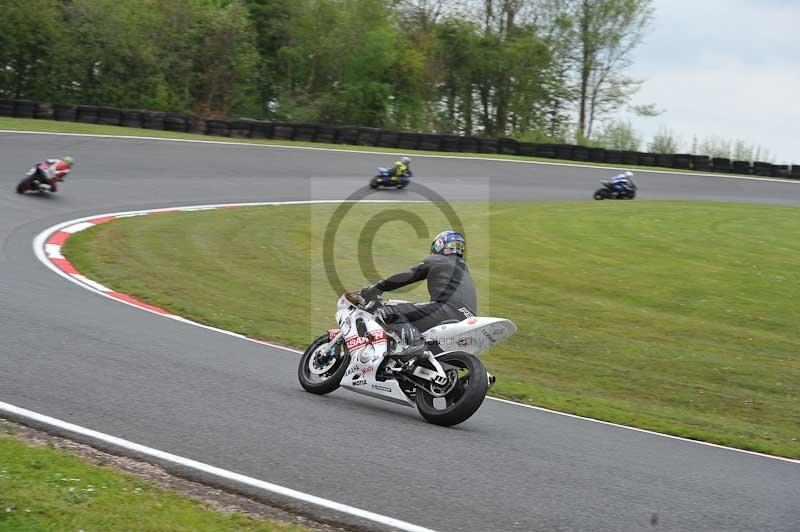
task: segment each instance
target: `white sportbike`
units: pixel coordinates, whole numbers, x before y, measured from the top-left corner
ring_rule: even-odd
[[[352,391],[409,406],[416,406],[423,417],[434,425],[451,426],[467,420],[481,405],[490,386],[490,377],[477,354],[513,335],[517,327],[508,319],[475,317],[443,323],[419,334],[408,324],[387,324],[383,319],[385,307],[391,305],[379,299],[366,303],[356,291],[342,295],[337,304],[336,319],[339,326],[316,338],[303,354],[299,363],[298,376],[303,389],[316,394],[328,394],[341,386]]]

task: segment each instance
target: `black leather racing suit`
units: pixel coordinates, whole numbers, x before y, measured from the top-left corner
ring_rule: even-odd
[[[445,255],[431,254],[418,265],[410,269],[393,275],[377,283],[375,287],[382,291],[391,291],[426,279],[431,302],[418,304],[404,303],[387,306],[386,320],[391,322],[406,319],[422,333],[446,320],[461,320],[474,316],[477,311],[477,299],[476,288],[465,261],[457,255]]]

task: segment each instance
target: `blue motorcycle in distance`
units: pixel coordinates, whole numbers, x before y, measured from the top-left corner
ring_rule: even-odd
[[[370,180],[370,187],[374,189],[382,187],[402,189],[410,183],[413,174],[409,171],[406,175],[398,176],[394,178],[390,176],[390,170],[383,167],[378,167],[378,174]]]

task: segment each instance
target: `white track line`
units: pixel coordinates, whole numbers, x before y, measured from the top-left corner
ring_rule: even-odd
[[[326,508],[408,532],[435,532],[429,529],[400,520],[319,497],[271,483],[156,449],[31,411],[0,401],[0,411],[83,436],[134,452],[230,481],[260,489],[269,492]]]
[[[776,182],[795,184],[800,184],[800,180],[764,177],[746,176],[716,173],[686,172],[667,169],[662,170],[644,169],[640,167],[622,164],[616,165],[607,162],[606,166],[587,164],[514,159],[499,157],[485,157],[465,155],[439,155],[418,153],[414,150],[409,150],[416,157],[429,158],[484,161],[584,168],[608,170],[616,168],[634,170],[641,173],[672,174],[690,176],[699,176],[729,179]],[[50,132],[32,131],[0,130],[0,133],[35,135],[48,135],[116,139],[138,140],[240,146],[280,149],[290,149],[376,155],[395,155],[402,152],[401,148],[391,152],[383,151],[375,151],[287,145],[234,141],[221,141],[140,136]]]
[[[50,261],[45,249],[47,240],[52,234],[88,221],[108,217],[124,218],[134,216],[141,216],[156,212],[175,211],[188,212],[228,207],[270,206],[340,203],[340,200],[309,200],[305,201],[263,202],[171,207],[167,208],[100,214],[67,221],[53,226],[41,232],[33,241],[33,250],[39,260],[57,274],[86,289],[114,300],[148,312],[212,331],[289,352],[300,354],[302,352],[288,347],[254,339],[237,333],[195,322],[177,315],[164,314],[124,301],[112,297],[97,287],[105,287],[83,276],[65,273]],[[700,441],[595,419],[488,396],[488,399],[502,403],[585,421],[671,439],[689,443],[791,463],[800,464],[800,460],[787,458]],[[383,200],[369,201],[375,203],[406,203],[405,201]],[[88,227],[93,226],[87,222]]]

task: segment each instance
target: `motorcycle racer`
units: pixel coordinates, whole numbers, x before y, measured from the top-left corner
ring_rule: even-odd
[[[35,174],[38,179],[33,180],[33,185],[37,186],[41,189],[56,192],[57,190],[57,182],[63,180],[75,164],[74,158],[70,156],[66,156],[62,159],[46,159],[41,161],[35,165]]]
[[[403,156],[400,160],[396,161],[393,166],[389,171],[389,175],[393,181],[412,176],[410,167],[411,161],[409,157]]]
[[[387,305],[383,319],[388,323],[409,322],[421,333],[447,320],[462,320],[475,316],[477,309],[477,295],[475,285],[465,260],[465,238],[461,233],[453,231],[443,231],[436,236],[431,245],[429,256],[416,266],[388,277],[371,286],[363,288],[360,295],[367,301],[371,301],[383,292],[395,290],[426,279],[431,301],[426,303],[403,303]]]
[[[609,181],[609,183],[612,187],[621,192],[625,192],[636,189],[636,186],[632,179],[634,172],[626,171],[613,177]]]

